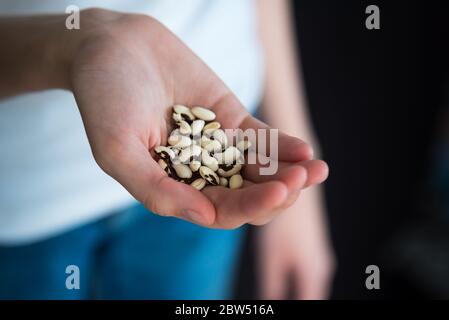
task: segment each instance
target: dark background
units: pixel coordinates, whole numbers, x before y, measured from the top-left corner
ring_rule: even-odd
[[[447,294],[447,289],[437,288],[444,281],[449,285],[449,263],[435,273],[432,265],[426,266],[428,252],[422,244],[432,242],[441,244],[448,239],[449,231],[444,224],[435,222],[435,212],[430,203],[431,188],[428,183],[432,146],[436,136],[436,124],[443,115],[446,79],[448,70],[449,12],[442,1],[362,1],[301,0],[292,2],[309,105],[314,125],[320,141],[324,158],[330,166],[330,176],[326,184],[326,196],[331,234],[338,262],[332,297],[339,299],[367,299],[416,297],[432,298]],[[251,230],[242,258],[236,298],[257,298],[254,239],[255,230]],[[365,285],[365,268],[372,264],[378,265],[381,272],[381,290],[366,290]],[[381,30],[367,30],[365,26],[365,8],[372,3],[380,8]],[[420,245],[408,249],[414,241]]]

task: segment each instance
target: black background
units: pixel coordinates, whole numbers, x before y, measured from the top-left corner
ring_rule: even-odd
[[[401,230],[414,223],[418,224],[429,217],[426,178],[428,173],[431,142],[434,137],[437,120],[441,115],[448,64],[448,11],[442,1],[358,1],[305,0],[292,2],[309,105],[315,128],[321,144],[324,158],[330,166],[330,176],[325,185],[331,235],[338,262],[332,297],[339,299],[367,299],[417,297],[432,297],[400,274],[392,271],[388,249],[392,240]],[[253,254],[254,230],[249,234],[249,243],[243,255],[241,272],[237,290],[237,298],[256,298],[257,288]],[[371,264],[379,265],[381,272],[381,290],[366,290],[365,285],[365,267]],[[365,26],[365,8],[372,3],[380,8],[381,30],[367,30]]]

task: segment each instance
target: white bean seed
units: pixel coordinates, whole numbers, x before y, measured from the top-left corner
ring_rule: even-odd
[[[240,164],[235,164],[227,170],[223,169],[224,168],[219,168],[217,172],[220,176],[227,178],[238,173],[239,173],[242,168],[242,165]]]
[[[195,117],[196,116],[199,120],[200,119],[207,121],[212,121],[214,120],[216,116],[214,112],[208,109],[201,107],[198,106],[193,108],[192,107],[191,111]]]
[[[225,177],[220,177],[220,186],[227,187],[228,185],[228,179],[224,178]]]
[[[168,139],[168,143],[174,147],[177,148],[184,148],[189,146],[192,144],[192,140],[188,137],[180,135],[171,135]]]
[[[211,135],[213,132],[221,127],[221,124],[219,122],[213,121],[215,122],[211,122],[204,126],[203,131],[203,133],[207,135]]]
[[[199,136],[205,125],[205,121],[203,120],[194,120],[191,126],[192,132],[190,133],[194,136]]]
[[[231,146],[224,151],[223,158],[225,164],[231,164],[235,162],[240,161],[242,156],[241,152],[235,147],[233,146]]]
[[[201,190],[206,186],[207,182],[206,180],[202,178],[199,178],[197,179],[191,183],[191,187],[192,185],[195,189],[200,190]]]
[[[178,177],[182,179],[188,179],[192,177],[192,172],[188,166],[184,164],[174,164],[173,167]]]
[[[241,188],[241,187],[243,184],[243,179],[241,175],[237,174],[231,177],[229,181],[229,188],[232,189],[236,189]]]
[[[215,186],[215,185],[219,185],[219,176],[213,171],[209,168],[205,166],[201,166],[199,170],[199,172],[202,178],[204,178],[206,181]]]
[[[203,165],[209,167],[211,170],[216,171],[218,170],[218,162],[215,158],[210,156],[209,152],[207,150],[203,149],[201,153],[201,160]]]
[[[185,135],[189,135],[193,132],[192,131],[191,127],[186,121],[182,120],[179,123],[179,129],[181,134]]]

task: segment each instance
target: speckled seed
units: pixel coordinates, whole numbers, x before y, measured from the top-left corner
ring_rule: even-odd
[[[218,162],[219,165],[224,164],[224,157],[223,153],[219,152],[215,152],[213,156],[214,156],[214,157]]]
[[[229,188],[232,189],[236,189],[240,188],[243,184],[243,179],[241,175],[237,174],[232,176],[229,181]]]
[[[207,121],[212,121],[214,120],[216,116],[214,112],[208,109],[201,107],[197,107],[199,106],[192,108],[191,111],[195,117],[196,116],[199,120],[200,119]]]
[[[156,146],[154,150],[162,159],[166,159],[168,158],[172,159],[176,156],[174,152],[170,148],[163,146]]]
[[[168,165],[163,159],[159,159],[158,162],[159,165],[171,178],[172,174],[171,169]]]
[[[192,157],[199,157],[201,153],[202,150],[200,146],[195,145],[191,145],[191,146],[181,150],[179,157],[179,161],[182,163],[186,163]]]
[[[203,148],[212,141],[210,138],[204,135],[202,135],[200,141],[201,148],[202,146]]]
[[[162,159],[159,159],[158,162],[159,166],[165,171],[165,170],[168,166],[166,162]]]
[[[173,120],[177,123],[180,123],[178,122],[183,121],[183,119],[181,115],[175,112],[172,115]]]
[[[192,121],[195,120],[195,117],[190,110],[190,109],[185,106],[181,105],[175,105],[173,108],[175,112],[175,113],[180,114],[183,119]]]
[[[210,142],[205,144],[201,146],[210,153],[215,152],[221,151],[222,150],[222,146],[221,145],[218,141],[214,140],[210,140]]]
[[[236,146],[238,150],[239,149],[242,153],[243,152],[249,149],[252,145],[250,141],[246,140],[241,140],[243,141],[238,142]]]
[[[201,133],[205,125],[205,121],[203,120],[194,120],[191,126],[192,132],[191,131],[192,136],[197,136],[201,135]]]
[[[204,178],[206,181],[215,186],[215,185],[219,185],[219,178],[217,174],[209,168],[205,166],[201,166],[199,170],[199,172],[202,178]]]
[[[193,132],[192,131],[191,127],[186,121],[182,120],[178,123],[179,127],[180,133],[184,135],[189,135]]]
[[[224,131],[220,129],[217,129],[217,130],[213,132],[213,139],[219,142],[220,142],[221,145],[223,149],[227,148],[228,144],[228,139]]]
[[[239,173],[242,168],[242,165],[240,164],[235,164],[237,165],[233,165],[229,170],[225,170],[221,168],[218,169],[218,174],[223,177],[228,178],[238,173]]]
[[[228,179],[224,178],[225,177],[220,177],[220,186],[227,187],[228,185]]]
[[[182,164],[175,164],[174,163],[173,168],[176,172],[177,176],[182,179],[190,179],[192,176],[192,172],[189,167],[189,166]]]
[[[209,152],[206,151],[208,150],[203,149],[201,153],[201,160],[203,165],[209,167],[211,170],[216,171],[218,170],[218,162],[215,158],[210,156]]]
[[[203,131],[203,133],[207,135],[211,135],[213,132],[221,127],[221,124],[219,122],[213,121],[215,122],[211,122],[204,126]]]
[[[206,186],[207,182],[206,180],[202,178],[199,178],[195,180],[190,184],[196,189],[199,190],[201,190]]]
[[[223,156],[223,160],[225,164],[231,164],[239,160],[241,160],[242,155],[240,151],[235,147],[231,146],[224,151]]]
[[[189,166],[192,171],[193,172],[197,172],[201,166],[201,162],[197,160],[192,160],[189,165]]]
[[[192,144],[192,140],[188,137],[180,135],[171,135],[168,139],[168,143],[174,147],[177,148],[184,148],[189,146]]]

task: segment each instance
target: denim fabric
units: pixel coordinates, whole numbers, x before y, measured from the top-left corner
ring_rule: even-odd
[[[139,205],[44,241],[22,246],[0,247],[0,299],[225,299],[230,297],[233,275],[244,229],[228,231],[207,229],[173,218],[163,218],[150,213]],[[77,265],[80,270],[80,289],[71,290],[66,289],[66,279],[69,275],[65,273],[67,265]]]

